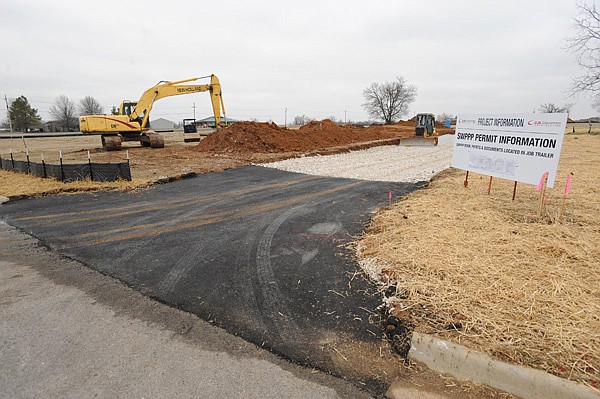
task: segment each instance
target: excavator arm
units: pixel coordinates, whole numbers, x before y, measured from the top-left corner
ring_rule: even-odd
[[[151,109],[156,101],[162,98],[199,92],[209,91],[216,125],[217,127],[221,126],[220,122],[221,112],[225,113],[224,105],[221,93],[221,87],[218,78],[214,74],[209,76],[211,79],[210,84],[196,85],[184,84],[205,78],[207,77],[193,78],[171,82],[161,82],[145,91],[140,98],[130,116],[130,121],[138,121],[141,126],[147,126],[147,121],[149,117]]]

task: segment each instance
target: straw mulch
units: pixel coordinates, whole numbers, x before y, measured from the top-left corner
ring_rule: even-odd
[[[470,173],[468,188],[463,187],[465,172],[451,169],[436,178],[428,188],[414,193],[377,215],[359,243],[359,255],[366,271],[382,283],[382,292],[396,292],[386,301],[395,315],[414,325],[415,330],[430,333],[487,353],[505,361],[536,368],[598,388],[600,377],[600,184],[598,161],[600,157],[600,136],[570,135],[565,138],[556,185],[547,191],[547,206],[543,218],[537,218],[540,192],[525,184],[518,184],[516,200],[512,201],[513,182],[494,178],[491,195],[487,195],[489,177]],[[572,171],[572,191],[567,198],[563,216],[559,219],[566,177]]]

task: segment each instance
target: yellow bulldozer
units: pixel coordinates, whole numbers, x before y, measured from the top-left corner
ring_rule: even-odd
[[[80,117],[80,132],[85,133],[101,134],[102,146],[108,150],[121,150],[123,141],[139,141],[143,147],[159,148],[164,147],[164,138],[157,133],[152,131],[149,121],[150,112],[155,102],[160,99],[165,97],[203,92],[207,91],[210,93],[213,112],[217,129],[224,126],[221,123],[221,111],[225,114],[219,79],[215,75],[193,78],[172,82],[162,81],[145,91],[137,102],[127,101],[122,102],[116,115],[86,115]],[[210,84],[187,84],[204,78],[210,78]]]
[[[401,139],[400,141],[400,145],[407,146],[438,146],[438,134],[435,129],[435,115],[430,113],[420,113],[416,115],[415,136]]]

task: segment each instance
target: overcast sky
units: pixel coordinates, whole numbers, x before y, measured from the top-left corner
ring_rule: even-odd
[[[162,80],[176,80],[213,74],[220,78],[228,118],[270,120],[283,125],[286,107],[288,124],[298,114],[320,119],[330,116],[356,121],[369,119],[363,108],[363,91],[371,82],[393,81],[398,75],[417,86],[417,98],[410,108],[410,117],[419,111],[438,114],[532,112],[543,103],[573,103],[571,117],[582,118],[596,115],[588,97],[566,98],[571,78],[580,74],[575,55],[565,50],[565,38],[574,35],[573,18],[577,15],[576,0],[432,1],[306,1],[162,1],[0,0],[0,94],[11,99],[24,94],[45,120],[51,119],[48,110],[58,95],[63,94],[75,102],[88,95],[96,98],[107,112],[124,99],[137,100],[143,91]],[[192,104],[196,103],[196,118],[211,116],[209,94],[200,93],[159,100],[150,119],[162,117],[176,121],[193,116]],[[6,106],[2,104],[0,118],[6,120]]]

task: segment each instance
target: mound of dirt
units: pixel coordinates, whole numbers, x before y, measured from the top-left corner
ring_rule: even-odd
[[[357,127],[351,125],[341,126],[327,119],[322,121],[313,121],[296,130],[292,130],[280,127],[273,123],[245,122],[239,122],[212,134],[204,139],[194,148],[196,151],[224,153],[276,153],[297,152],[306,153],[334,147],[339,147],[357,143],[362,143],[410,136],[414,134],[413,128],[402,124],[386,126],[372,126],[368,128]]]

